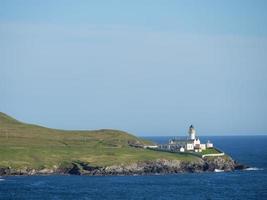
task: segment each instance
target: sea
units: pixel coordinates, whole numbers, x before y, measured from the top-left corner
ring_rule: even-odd
[[[267,200],[267,136],[211,136],[207,137],[201,137],[202,141],[210,140],[217,147],[230,155],[239,162],[251,166],[247,170],[230,172],[214,172],[192,173],[184,173],[172,175],[127,176],[101,176],[97,177],[81,176],[16,176],[0,177],[0,200],[23,199],[27,200],[38,199],[68,200],[79,199],[90,200],[107,199],[114,200],[121,199],[166,200],[178,199],[185,200],[189,199],[192,200],[211,200],[215,199],[226,200],[230,199],[237,200],[259,200],[257,199]],[[149,137],[148,139],[152,140],[158,143],[166,143],[170,137]]]

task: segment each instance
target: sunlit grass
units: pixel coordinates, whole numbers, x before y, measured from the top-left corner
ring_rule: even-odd
[[[63,163],[68,163],[79,160],[80,161],[89,163],[94,166],[107,166],[117,164],[129,164],[134,162],[161,159],[178,160],[187,160],[198,159],[194,156],[184,155],[180,155],[164,152],[158,152],[140,148],[134,148],[129,146],[127,142],[132,141],[144,144],[151,144],[151,142],[141,139],[122,131],[112,130],[84,131],[67,131],[51,129],[19,122],[0,112],[0,166],[8,166],[14,168],[50,168],[61,165]]]

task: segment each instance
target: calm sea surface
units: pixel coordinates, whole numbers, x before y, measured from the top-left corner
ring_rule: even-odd
[[[251,166],[255,170],[245,171],[240,171],[225,173],[206,173],[184,174],[160,176],[123,176],[101,177],[71,176],[58,176],[4,177],[0,177],[0,199],[61,199],[65,200],[72,199],[109,199],[113,200],[120,199],[197,199],[267,199],[267,136],[238,136],[218,137],[208,137],[218,148],[222,149],[240,162]],[[168,137],[150,137],[150,139],[160,143],[168,141]],[[202,142],[208,138],[202,137]]]

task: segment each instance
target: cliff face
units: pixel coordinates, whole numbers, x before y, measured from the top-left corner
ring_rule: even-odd
[[[99,167],[87,169],[85,167],[81,169],[73,171],[74,170],[70,170],[70,173],[78,174],[91,175],[135,175],[135,174],[139,175],[162,174],[171,174],[187,172],[202,172],[209,171],[211,172],[217,169],[225,171],[231,171],[235,170],[237,165],[234,160],[228,157],[215,157],[211,159],[201,159],[194,161],[185,161],[171,160],[159,159],[154,161],[150,161],[134,163],[129,165],[116,165],[105,167]],[[77,165],[75,169],[78,169]]]
[[[220,156],[218,157],[214,157],[204,158],[204,160],[207,166],[209,171],[214,171],[216,169],[227,171],[231,171],[235,169],[237,164],[231,157],[224,156]]]
[[[224,156],[225,157],[215,157],[207,159],[200,159],[193,161],[188,161],[170,160],[160,159],[153,161],[140,162],[134,163],[127,165],[115,165],[104,167],[93,167],[85,163],[81,162],[77,162],[73,163],[67,167],[60,167],[52,169],[45,169],[39,170],[31,169],[19,170],[15,170],[8,168],[0,168],[0,175],[27,175],[50,174],[60,174],[83,175],[96,175],[100,176],[115,175],[141,175],[164,174],[171,174],[187,172],[211,172],[217,169],[225,171],[232,171],[236,169],[244,169],[245,166],[236,163],[232,158]]]

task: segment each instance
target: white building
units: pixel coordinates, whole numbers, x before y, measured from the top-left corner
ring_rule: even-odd
[[[196,136],[196,131],[192,124],[189,128],[188,134],[189,134],[187,139],[182,140],[178,139],[172,139],[169,141],[168,148],[170,150],[177,150],[181,152],[188,151],[202,152],[202,150],[204,150],[207,148],[212,148],[213,146],[213,144],[209,141],[205,144],[201,144],[201,143],[200,139]]]
[[[194,150],[194,145],[193,141],[188,141],[186,144],[186,150],[191,151],[189,150]]]
[[[208,149],[209,148],[213,148],[213,143],[212,143],[208,140],[206,145]]]

